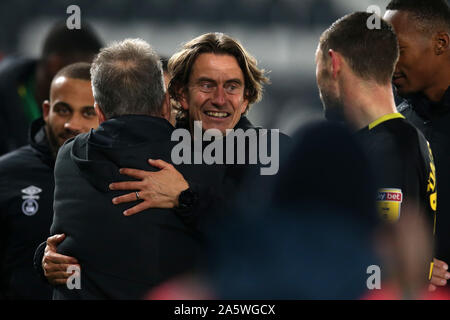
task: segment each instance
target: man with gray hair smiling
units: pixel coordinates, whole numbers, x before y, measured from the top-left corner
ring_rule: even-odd
[[[92,84],[96,111],[100,121],[99,128],[69,141],[60,150],[55,167],[55,186],[54,217],[51,234],[65,233],[66,238],[58,247],[58,253],[77,257],[83,273],[76,272],[68,279],[67,283],[56,287],[54,291],[54,299],[140,299],[149,289],[165,280],[193,267],[200,245],[198,234],[188,226],[170,209],[149,209],[149,213],[126,218],[122,213],[126,207],[112,205],[111,198],[120,194],[108,188],[111,181],[124,181],[124,176],[120,175],[119,168],[132,167],[148,170],[155,170],[146,162],[147,158],[162,159],[170,163],[173,144],[170,139],[173,129],[168,120],[170,116],[170,104],[165,89],[160,59],[148,43],[138,39],[126,39],[101,50],[91,66]],[[198,180],[202,177],[213,178],[212,167],[181,165],[176,168],[184,175]]]

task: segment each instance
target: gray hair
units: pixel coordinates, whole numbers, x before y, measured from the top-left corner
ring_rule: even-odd
[[[164,82],[161,62],[159,57],[148,43],[140,39],[126,39],[120,42],[115,42],[109,46],[101,49],[99,53],[94,60],[90,69],[92,82],[93,95],[96,102],[105,115],[107,119],[117,116],[129,114],[140,114],[157,116],[161,115],[165,92]]]

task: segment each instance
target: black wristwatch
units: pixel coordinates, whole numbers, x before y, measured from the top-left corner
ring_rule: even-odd
[[[187,189],[181,192],[178,198],[178,206],[174,209],[178,212],[186,212],[190,210],[197,204],[198,198],[198,194],[195,192],[190,188]]]

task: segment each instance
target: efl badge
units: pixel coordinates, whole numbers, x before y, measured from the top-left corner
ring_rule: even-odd
[[[377,201],[377,205],[378,211],[382,218],[390,222],[395,222],[400,218],[401,204],[403,199],[403,195],[401,189],[382,188],[378,190]]]
[[[39,188],[34,186],[30,186],[26,188],[21,190],[25,195],[22,195],[22,199],[25,201],[22,204],[22,211],[25,215],[30,216],[35,215],[38,210],[39,206],[37,201],[39,198],[38,194],[43,190]]]

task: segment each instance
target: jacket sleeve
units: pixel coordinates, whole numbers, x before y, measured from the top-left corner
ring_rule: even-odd
[[[42,280],[46,283],[48,283],[48,282],[44,274],[44,271],[42,267],[42,260],[43,258],[46,245],[46,241],[44,241],[36,249],[33,261],[33,266],[39,277]]]

